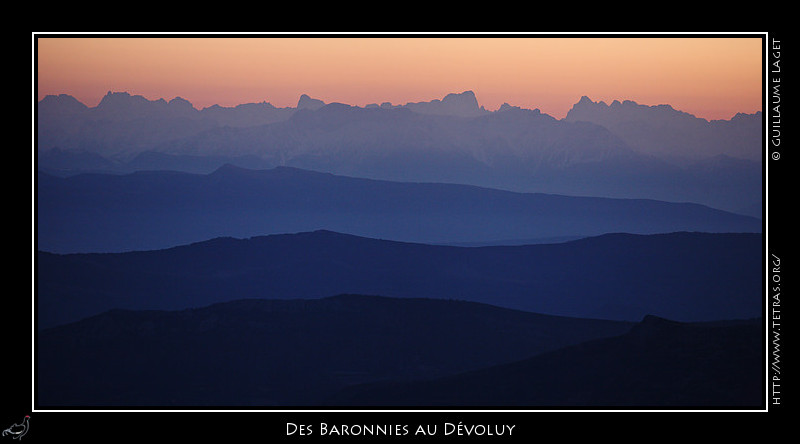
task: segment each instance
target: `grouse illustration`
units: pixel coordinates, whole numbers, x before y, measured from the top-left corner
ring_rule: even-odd
[[[2,432],[2,436],[13,435],[13,439],[21,439],[27,433],[29,426],[29,422],[30,416],[26,415],[23,420],[21,424],[14,424]]]

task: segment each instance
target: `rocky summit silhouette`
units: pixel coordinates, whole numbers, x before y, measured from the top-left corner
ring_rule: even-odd
[[[565,120],[570,121],[586,121],[601,125],[607,128],[633,148],[645,153],[683,162],[723,155],[735,158],[744,159],[760,163],[763,157],[762,142],[762,112],[757,112],[752,114],[738,113],[729,120],[707,120],[675,109],[667,104],[652,106],[642,105],[630,100],[614,101],[609,105],[602,101],[595,102],[584,95],[569,111]]]

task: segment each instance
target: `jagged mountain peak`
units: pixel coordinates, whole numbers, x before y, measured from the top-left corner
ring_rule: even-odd
[[[450,93],[445,96],[442,100],[444,102],[459,102],[473,106],[478,107],[478,104],[476,96],[474,92],[469,90],[458,93]]]
[[[168,103],[170,106],[188,109],[195,109],[191,102],[181,97],[177,96],[176,97],[169,101]]]
[[[60,94],[56,95],[46,95],[37,105],[37,109],[40,114],[51,115],[73,115],[86,112],[89,108],[84,104],[71,95],[65,94]]]
[[[475,93],[470,90],[459,93],[450,93],[441,99],[436,99],[426,102],[411,102],[401,106],[415,112],[423,114],[448,115],[452,115],[462,117],[474,117],[490,113],[485,108],[479,105]]]
[[[750,117],[741,113],[728,120],[708,120],[675,108],[669,104],[647,105],[638,103],[632,100],[614,100],[609,106],[602,102],[595,102],[584,95],[569,111],[563,120],[571,122],[585,121],[606,127],[637,151],[684,163],[721,154],[727,154],[734,157],[760,162],[761,148],[761,122],[758,114]]]
[[[131,101],[142,102],[152,102],[141,95],[133,95],[128,92],[124,91],[120,91],[116,92],[109,90],[99,103],[97,107],[102,107],[120,103],[127,103]]]
[[[613,100],[610,105],[603,101],[593,101],[587,96],[582,96],[579,101],[574,104],[567,115],[566,120],[571,120],[571,118],[577,118],[576,114],[587,111],[616,112],[648,112],[665,111],[695,117],[694,115],[683,111],[676,110],[672,105],[668,104],[649,105],[641,104],[635,101],[627,99],[620,100],[618,99]]]
[[[306,94],[302,94],[299,99],[297,105],[297,109],[308,109],[315,110],[320,108],[324,106],[325,102],[321,100],[312,98]]]
[[[39,103],[41,105],[61,105],[74,106],[80,108],[87,108],[87,106],[78,100],[74,97],[68,94],[58,94],[56,95],[48,95],[43,98]]]

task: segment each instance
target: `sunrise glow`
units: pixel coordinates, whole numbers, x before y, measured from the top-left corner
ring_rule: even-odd
[[[213,36],[138,36],[82,37],[40,35],[36,41],[37,99],[53,94],[69,94],[89,106],[95,106],[108,91],[124,91],[151,99],[182,97],[199,109],[216,104],[224,106],[266,101],[278,107],[295,106],[301,93],[328,102],[340,102],[358,106],[386,102],[397,104],[438,99],[452,92],[473,91],[482,107],[494,111],[504,103],[540,110],[560,119],[583,94],[595,101],[632,100],[645,105],[669,104],[678,109],[709,119],[728,119],[738,112],[751,113],[762,109],[762,41],[760,37],[683,38],[678,36],[614,38],[514,36],[383,37],[318,36],[299,38],[289,35],[263,35],[220,38]]]

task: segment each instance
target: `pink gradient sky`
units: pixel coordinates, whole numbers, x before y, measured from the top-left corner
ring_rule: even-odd
[[[648,105],[666,104],[706,119],[728,119],[738,112],[751,113],[762,110],[763,43],[760,36],[699,38],[633,36],[622,38],[519,36],[486,37],[478,36],[395,37],[373,36],[318,36],[299,38],[289,35],[219,37],[213,36],[59,36],[39,35],[36,41],[36,93],[39,100],[50,94],[70,94],[88,106],[95,106],[108,91],[139,94],[151,100],[183,97],[199,109],[216,104],[224,106],[266,101],[278,107],[295,106],[301,93],[327,102],[339,102],[360,106],[388,101],[394,104],[440,99],[450,92],[474,91],[481,106],[493,111],[503,103],[537,109],[560,119],[583,94],[596,101],[631,100]]]

